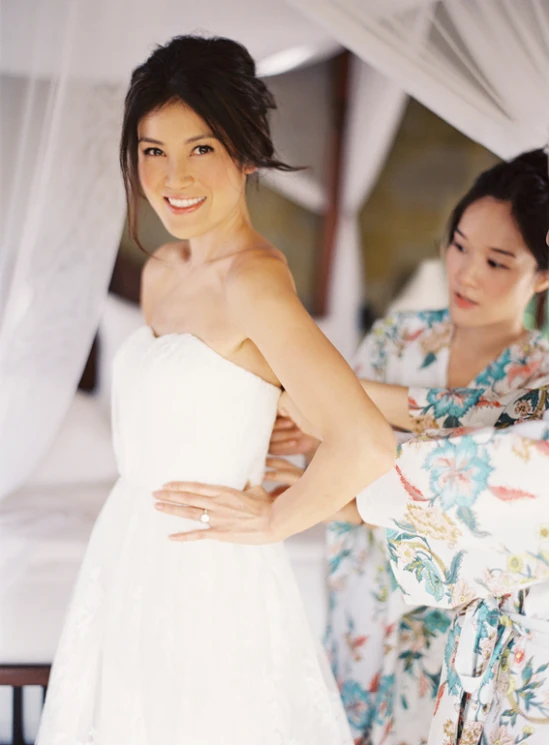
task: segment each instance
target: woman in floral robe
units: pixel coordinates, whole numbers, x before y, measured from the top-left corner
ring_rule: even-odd
[[[543,414],[548,395],[535,389],[549,382],[549,346],[538,332],[525,332],[522,326],[523,311],[533,294],[547,288],[548,251],[545,238],[549,224],[549,190],[546,153],[534,151],[482,174],[451,215],[446,261],[451,302],[448,310],[401,313],[376,323],[357,354],[355,368],[367,391],[393,425],[406,430],[504,425]],[[328,526],[330,609],[326,643],[357,745],[422,745],[427,741],[452,613],[447,609],[407,604],[392,572],[385,530],[340,522]],[[282,430],[273,436],[273,447],[279,454],[296,452],[302,445],[284,450],[294,433]],[[462,515],[475,529],[472,514],[463,507]]]
[[[376,324],[357,354],[355,370],[382,411],[395,426],[418,432],[435,428],[501,426],[542,415],[547,403],[546,392],[532,390],[549,383],[549,346],[538,332],[525,332],[500,347],[498,353],[490,355],[495,329],[522,327],[523,310],[533,293],[547,288],[548,251],[545,239],[549,225],[549,192],[547,155],[536,150],[482,174],[451,215],[446,260],[450,300],[449,310],[397,314]],[[446,637],[453,619],[450,610],[405,599],[395,579],[384,530],[338,522],[328,527],[330,609],[327,645],[351,725],[359,745],[421,745],[426,742],[441,670]],[[475,531],[474,514],[464,506],[460,508],[461,518]],[[535,283],[527,289],[523,282],[529,272]],[[519,256],[530,261],[530,270],[520,263]],[[505,208],[512,221],[505,223]]]
[[[452,611],[418,604],[415,608],[403,595],[394,578],[384,529],[339,522],[328,525],[330,611],[326,641],[347,713],[358,743],[390,743],[394,745],[419,745],[426,742],[435,703],[448,629],[452,621]],[[406,382],[410,385],[408,414],[417,421],[416,429],[454,426],[506,425],[532,417],[540,417],[549,405],[548,389],[535,389],[537,385],[549,384],[549,345],[538,332],[530,332],[519,342],[507,348],[464,389],[435,388],[444,385],[452,324],[448,310],[418,313],[400,313],[377,324],[359,351],[356,370],[361,378],[373,378],[390,383]],[[474,521],[465,508],[461,511],[465,520]]]
[[[549,733],[549,416],[547,421],[530,422],[501,430],[485,429],[457,435],[451,432],[432,432],[401,445],[394,469],[356,498],[362,519],[387,528],[390,564],[396,580],[408,603],[430,607],[432,612],[450,620],[434,717],[428,735],[428,745],[548,745]],[[520,398],[508,405],[510,416]],[[549,387],[541,391],[546,400]]]

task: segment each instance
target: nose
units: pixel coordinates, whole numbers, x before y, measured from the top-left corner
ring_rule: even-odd
[[[194,177],[188,165],[185,161],[173,161],[170,165],[166,173],[165,184],[167,188],[175,191],[187,188],[194,183]]]
[[[464,289],[477,287],[480,279],[480,267],[474,257],[469,256],[462,262],[457,274],[458,285]]]

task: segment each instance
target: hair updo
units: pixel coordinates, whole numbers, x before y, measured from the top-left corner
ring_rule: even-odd
[[[276,108],[275,100],[263,81],[256,77],[255,63],[247,50],[240,44],[225,37],[176,36],[165,45],[158,47],[145,62],[133,71],[129,89],[126,95],[120,149],[120,161],[126,194],[130,235],[137,242],[137,223],[136,204],[139,193],[138,164],[138,124],[143,117],[170,102],[179,101],[188,106],[206,122],[213,134],[224,146],[234,161],[240,165],[289,171],[298,170],[276,158],[268,120],[269,111]]]

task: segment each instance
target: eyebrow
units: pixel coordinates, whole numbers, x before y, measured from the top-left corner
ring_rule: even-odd
[[[213,134],[203,133],[205,134],[200,134],[187,139],[184,144],[190,144],[203,139],[216,139]],[[147,137],[141,137],[138,141],[139,143],[143,142],[147,142],[153,144],[160,145],[164,145],[164,143],[155,139]]]
[[[512,258],[516,258],[516,255],[512,252],[504,250],[499,248],[493,247],[489,247],[489,250],[508,256]],[[468,240],[466,235],[458,228],[456,226],[455,231],[455,232],[459,234],[459,235],[467,240]]]

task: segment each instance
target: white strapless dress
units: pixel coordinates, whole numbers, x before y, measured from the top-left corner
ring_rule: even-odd
[[[187,544],[168,541],[168,534],[203,525],[156,512],[151,492],[169,480],[187,480],[243,488],[247,482],[260,484],[280,390],[221,356],[191,334],[172,334],[158,338],[145,326],[130,336],[119,352],[114,367],[113,419],[114,441],[120,476],[97,520],[77,582],[55,660],[37,745],[351,745],[352,741],[336,687],[318,642],[313,638],[283,544],[248,546],[209,541]]]

